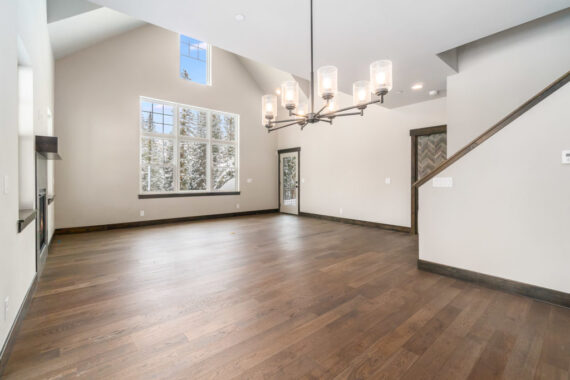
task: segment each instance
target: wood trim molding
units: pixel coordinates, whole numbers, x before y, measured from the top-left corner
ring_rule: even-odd
[[[139,194],[138,197],[140,199],[167,198],[186,197],[216,196],[233,195],[240,195],[240,191],[235,191],[231,192],[206,192],[184,193],[171,193],[149,194]]]
[[[298,216],[308,217],[325,220],[333,221],[343,223],[377,228],[399,232],[410,233],[410,227],[401,226],[367,221],[345,218],[305,212],[300,212]]]
[[[16,317],[8,334],[1,351],[0,352],[0,379],[2,376],[2,374],[5,368],[14,345],[15,339],[20,329],[23,320],[28,310],[30,305],[37,286],[39,275],[36,273],[23,301],[19,309]]]
[[[570,70],[541,91],[505,117],[482,134],[450,157],[436,168],[429,174],[413,184],[415,188],[423,185],[471,151],[488,139],[511,123],[557,90],[565,85],[570,79]]]
[[[116,229],[130,228],[155,225],[176,223],[203,220],[252,215],[273,213],[277,213],[279,209],[265,209],[263,210],[257,210],[240,212],[204,215],[184,217],[163,219],[148,220],[142,221],[120,223],[77,227],[59,228],[54,231],[56,235],[70,234],[100,231],[104,231]]]
[[[417,135],[411,134],[410,132],[411,138],[411,184],[412,182],[411,191],[411,223],[410,234],[417,234],[417,221],[418,205],[417,207],[418,199],[418,188],[412,185],[416,182],[417,178]]]
[[[440,125],[436,126],[429,127],[414,129],[410,130],[410,136],[422,136],[434,134],[439,133],[446,133],[447,131],[447,125]]]
[[[417,265],[418,269],[475,283],[479,285],[532,298],[538,300],[565,307],[570,307],[570,294],[537,286],[493,276],[441,264],[418,259]]]
[[[418,136],[427,136],[432,134],[447,133],[447,125],[439,125],[435,126],[415,129],[410,130],[411,142],[411,183],[414,184],[417,180],[417,148]],[[418,230],[417,226],[418,204],[418,188],[412,185],[411,188],[411,225],[410,234],[417,234]]]
[[[297,191],[298,195],[297,200],[297,215],[300,215],[301,191],[301,183],[300,179],[301,173],[301,147],[295,147],[291,148],[283,149],[278,150],[278,195],[278,209],[280,213],[281,207],[281,154],[286,153],[298,152],[298,176]]]
[[[278,154],[285,153],[295,152],[299,152],[301,151],[301,147],[292,147],[294,148],[290,148],[282,149],[278,150]]]

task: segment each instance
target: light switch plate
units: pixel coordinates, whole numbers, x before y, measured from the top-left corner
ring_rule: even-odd
[[[385,180],[385,184],[391,184],[391,179],[390,177],[386,177]]]
[[[8,194],[9,190],[9,178],[6,174],[3,178],[3,192],[6,194]]]
[[[434,177],[432,181],[432,186],[435,187],[442,187],[449,188],[453,187],[453,181],[452,177]]]
[[[570,150],[564,150],[566,151],[562,151],[562,164],[570,164]]]
[[[247,183],[252,183],[253,181],[253,179],[251,178],[247,178]]]

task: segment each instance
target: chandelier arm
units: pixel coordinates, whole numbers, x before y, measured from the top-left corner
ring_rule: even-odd
[[[359,105],[355,105],[339,109],[328,113],[322,114],[322,116],[333,116],[338,113],[341,112],[348,111],[353,109],[360,108],[364,109],[367,106],[373,104],[380,103],[382,99],[377,99],[370,102]]]
[[[315,115],[315,117],[319,116],[329,104],[329,100],[327,100],[325,105],[323,105],[323,106]]]
[[[297,121],[292,123],[291,123],[276,127],[271,127],[273,128],[268,129],[268,132],[272,132],[281,129],[298,124],[302,125],[303,124],[302,121]]]
[[[361,110],[357,112],[341,113],[336,113],[328,117],[333,118],[345,116],[363,115],[363,110]]]
[[[270,124],[284,123],[291,122],[298,122],[303,120],[295,119],[287,119],[285,120],[279,120],[271,121]]]

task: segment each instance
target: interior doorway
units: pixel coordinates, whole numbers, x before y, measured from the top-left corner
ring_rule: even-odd
[[[278,151],[279,193],[279,208],[280,212],[291,214],[298,215],[300,211],[300,187],[299,183],[300,169],[300,147],[284,149]]]
[[[411,182],[412,184],[426,176],[444,161],[447,159],[447,129],[446,125],[442,125],[432,127],[410,130],[411,142]],[[418,212],[418,192],[416,187],[412,186],[411,191],[411,233],[418,234],[417,218]]]

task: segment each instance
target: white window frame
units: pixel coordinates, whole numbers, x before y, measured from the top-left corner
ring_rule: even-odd
[[[138,169],[139,183],[139,188],[138,193],[142,196],[148,195],[189,194],[219,194],[240,192],[240,115],[228,112],[166,101],[149,97],[141,96],[139,99],[139,121],[138,125],[139,137],[138,142],[139,146],[138,153],[139,171]],[[143,137],[154,137],[172,140],[174,143],[174,191],[142,191],[142,164],[141,160],[142,150],[142,141]],[[207,186],[206,190],[180,190],[180,169],[179,144],[184,141],[189,141],[203,143],[207,143],[207,157],[206,178]],[[213,165],[212,148],[212,144],[235,146],[235,180],[236,186],[234,190],[216,190],[212,188],[212,171]],[[143,131],[142,102],[149,102],[157,104],[167,105],[173,107],[173,125],[174,133],[169,135]],[[181,108],[189,108],[201,112],[206,112],[207,126],[207,138],[201,138],[185,136],[180,135],[179,116],[179,112]],[[212,113],[220,114],[233,117],[235,121],[235,141],[216,140],[211,137],[212,130],[211,126],[212,120]]]
[[[181,76],[181,50],[180,52],[181,37],[185,35],[179,33],[178,44],[179,70],[179,77],[185,81],[197,84],[198,85],[212,86],[212,53],[211,44],[206,42],[202,41],[201,42],[205,43],[207,47],[206,50],[206,82],[205,84],[197,82],[191,79],[186,79]],[[185,36],[191,38],[193,37]]]

